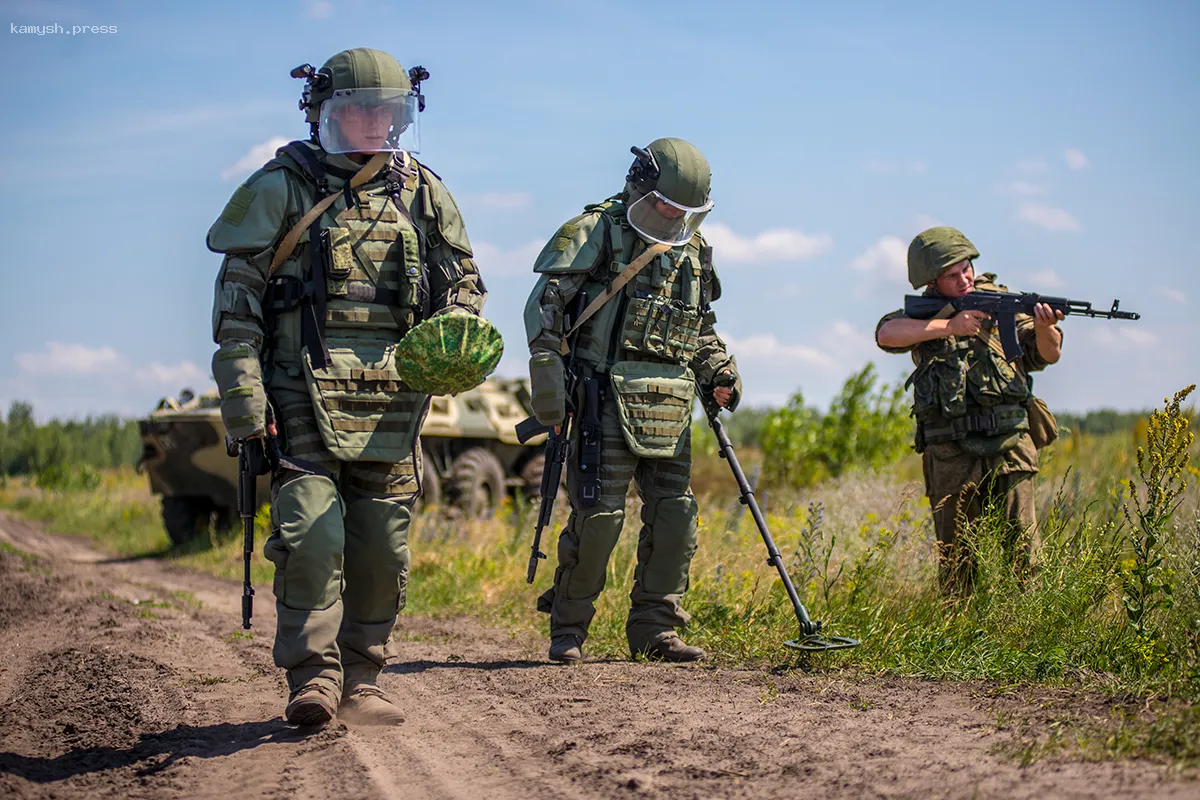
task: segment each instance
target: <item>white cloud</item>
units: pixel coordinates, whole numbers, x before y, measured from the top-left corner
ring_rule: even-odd
[[[493,192],[479,195],[474,198],[482,206],[505,210],[513,210],[526,208],[530,206],[532,199],[530,193],[520,192],[512,192],[507,193]]]
[[[730,352],[735,354],[743,371],[750,364],[772,365],[781,369],[799,366],[827,368],[832,367],[835,362],[831,355],[817,348],[798,343],[783,343],[773,334],[766,334],[752,334],[744,338],[736,338],[722,335]]]
[[[310,19],[327,19],[333,16],[335,11],[334,4],[326,0],[309,0],[306,9],[306,16]]]
[[[1045,173],[1050,169],[1048,164],[1043,158],[1027,158],[1017,161],[1016,166],[1017,170],[1026,174],[1041,174]]]
[[[1021,180],[1016,180],[1008,184],[1005,188],[1012,194],[1023,196],[1041,196],[1046,194],[1047,190],[1045,186]]]
[[[852,269],[893,282],[904,283],[907,276],[907,244],[896,236],[883,236],[850,264]]]
[[[209,377],[208,371],[202,369],[190,361],[182,361],[177,364],[169,365],[154,363],[133,369],[133,376],[141,385],[158,388],[165,391],[176,391],[178,387],[187,386],[195,387],[206,385]]]
[[[42,351],[18,353],[13,356],[22,378],[74,378],[91,375],[116,383],[126,384],[132,381],[143,387],[175,392],[183,384],[208,384],[208,372],[190,361],[167,365],[155,362],[147,365],[133,365],[126,356],[109,346],[94,347],[73,343],[47,342]]]
[[[487,242],[478,242],[473,245],[474,258],[485,281],[492,277],[506,277],[518,275],[528,275],[532,279],[534,262],[545,243],[538,240],[533,240],[516,248],[506,250]]]
[[[44,351],[37,353],[18,353],[13,357],[20,369],[27,373],[38,375],[67,376],[94,374],[101,371],[111,370],[122,365],[124,361],[115,350],[108,346],[93,348],[85,345],[54,342],[48,342]]]
[[[1181,304],[1187,304],[1187,299],[1185,293],[1178,289],[1171,287],[1160,286],[1155,289],[1155,293],[1173,302]]]
[[[1082,170],[1091,166],[1090,159],[1078,149],[1070,148],[1064,149],[1064,157],[1068,167],[1073,170]]]
[[[1135,327],[1129,323],[1096,321],[1097,326],[1090,331],[1090,338],[1097,345],[1120,351],[1145,350],[1159,343],[1159,337],[1155,334],[1142,328]]]
[[[1066,282],[1052,269],[1047,269],[1031,274],[1026,278],[1025,282],[1035,288],[1046,290],[1057,290],[1066,287]]]
[[[703,231],[707,241],[715,248],[717,263],[731,263],[757,261],[795,261],[809,259],[832,249],[832,239],[827,234],[809,235],[795,229],[788,228],[770,229],[752,237],[743,237],[736,233],[727,225],[717,222],[706,225]]]
[[[925,213],[918,213],[914,218],[914,224],[919,232],[933,227],[941,226],[945,223],[932,215]]]
[[[290,140],[284,137],[272,137],[271,139],[253,146],[234,164],[222,170],[220,177],[224,180],[247,176],[271,159],[279,148],[287,144]]]
[[[1082,230],[1082,224],[1068,211],[1041,203],[1025,202],[1017,208],[1016,218],[1021,221],[1028,222],[1044,229],[1057,232],[1077,232]]]

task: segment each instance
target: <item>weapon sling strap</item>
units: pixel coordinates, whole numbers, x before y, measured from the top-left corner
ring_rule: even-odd
[[[287,233],[277,248],[270,264],[268,277],[274,274],[278,268],[293,252],[304,230],[317,220],[335,201],[339,194],[335,193],[326,196],[317,202]],[[355,173],[348,184],[349,189],[356,188],[372,180],[391,158],[391,152],[378,152]]]
[[[646,250],[612,281],[603,293],[588,305],[563,337],[562,342],[562,355],[566,355],[569,351],[568,341],[584,323],[588,320],[613,298],[649,264],[653,259],[671,249],[671,245],[663,243],[657,243]]]

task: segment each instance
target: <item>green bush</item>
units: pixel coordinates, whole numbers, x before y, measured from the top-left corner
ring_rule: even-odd
[[[825,414],[805,405],[802,393],[798,390],[784,407],[768,413],[759,436],[765,455],[765,479],[771,486],[809,487],[826,478],[840,476],[852,468],[885,466],[900,458],[909,448],[913,432],[904,386],[881,384],[871,362],[850,377]]]

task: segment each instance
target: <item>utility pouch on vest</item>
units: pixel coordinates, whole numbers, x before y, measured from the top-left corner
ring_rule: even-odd
[[[399,462],[411,455],[426,406],[427,397],[408,388],[401,380],[395,368],[394,343],[332,339],[328,341],[331,364],[323,368],[315,365],[307,346],[302,352],[306,380],[314,407],[317,425],[326,447],[338,460]]]
[[[1001,404],[1024,403],[1030,395],[1026,382],[1022,381],[1014,368],[1000,355],[990,348],[974,348],[968,351],[965,359],[968,390],[975,403],[985,408]]]
[[[580,421],[579,473],[578,488],[581,506],[590,507],[599,503],[601,486],[600,472],[602,449],[601,402],[601,383],[598,377],[589,377],[582,382],[582,413]]]
[[[638,292],[629,302],[625,315],[620,345],[626,350],[656,356],[664,360],[684,364],[690,362],[697,348],[701,322],[700,309],[676,302]]]
[[[683,435],[690,424],[692,402],[695,392],[695,376],[687,366],[647,362],[624,361],[612,365],[610,373],[623,434],[631,452],[640,457],[652,458],[671,457],[678,455],[681,449]]]
[[[1041,449],[1054,442],[1059,437],[1059,428],[1055,417],[1042,399],[1035,396],[1030,396],[1027,407],[1028,411],[1029,432],[1036,448]]]

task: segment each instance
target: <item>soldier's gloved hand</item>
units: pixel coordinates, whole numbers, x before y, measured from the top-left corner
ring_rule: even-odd
[[[736,407],[740,398],[740,389],[741,385],[740,376],[730,368],[724,368],[712,379],[712,397],[720,407],[732,410]]]
[[[536,419],[543,425],[552,426],[559,426],[564,422],[566,405],[565,370],[561,357],[548,351],[533,353],[530,360],[531,402]]]
[[[266,440],[262,435],[242,441],[241,445],[248,461],[250,472],[255,475],[261,475],[269,473],[271,469],[270,460],[266,451]]]

